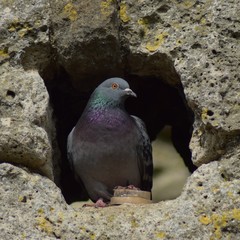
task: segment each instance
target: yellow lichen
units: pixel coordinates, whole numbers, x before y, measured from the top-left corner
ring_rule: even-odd
[[[18,199],[19,202],[23,202],[25,198],[25,196],[19,196]]]
[[[201,18],[200,23],[204,25],[205,23],[206,25],[207,20],[206,22],[206,18]]]
[[[200,191],[204,190],[204,187],[202,186],[196,186],[196,190]]]
[[[138,21],[138,23],[142,28],[144,32],[145,35],[149,30],[148,27],[149,23],[147,19],[143,18],[140,18]]]
[[[198,34],[205,35],[207,35],[209,30],[208,29],[206,26],[207,25],[199,25],[199,24],[195,26],[194,29],[197,33],[198,31]]]
[[[128,16],[127,11],[127,6],[126,2],[121,2],[120,4],[120,8],[119,15],[121,20],[125,23],[131,20],[130,16]]]
[[[66,15],[71,21],[75,21],[77,19],[78,15],[76,9],[72,3],[71,2],[67,4],[64,6],[63,12],[65,16]]]
[[[18,29],[20,25],[19,20],[20,19],[16,18],[9,24],[8,29],[9,32],[13,32],[17,30]]]
[[[138,227],[139,225],[134,217],[131,221],[131,227],[134,228]]]
[[[22,239],[26,239],[26,233],[22,233]]]
[[[233,209],[232,214],[234,219],[240,221],[240,209]]]
[[[165,32],[161,32],[163,33],[156,35],[153,42],[150,42],[146,44],[146,49],[151,52],[153,52],[159,49],[160,46],[164,43],[165,39],[168,35],[169,34]]]
[[[40,229],[49,234],[53,232],[53,228],[51,223],[44,217],[38,217],[36,218],[37,222],[37,226],[38,225]]]
[[[195,1],[191,0],[184,0],[179,3],[177,0],[176,2],[178,5],[185,9],[189,9],[190,8],[195,4],[196,0]]]
[[[111,215],[109,216],[108,216],[107,220],[108,218],[108,222],[113,222],[115,219],[115,215]]]
[[[7,51],[8,50],[2,49],[0,49],[0,57],[4,58],[9,57],[9,55]]]
[[[58,222],[63,222],[64,216],[63,212],[58,212]]]
[[[16,30],[15,26],[12,25],[8,27],[8,31],[10,32],[14,32]]]
[[[212,219],[207,216],[203,215],[199,217],[199,220],[202,224],[207,225],[211,223],[212,221],[210,220]]]
[[[166,237],[166,233],[162,231],[157,233],[156,232],[156,237],[162,239]]]
[[[196,132],[195,132],[198,137],[202,136],[203,132],[200,130],[196,130]]]
[[[202,26],[198,25],[197,24],[194,28],[195,31],[201,31],[202,30]]]
[[[19,22],[18,18],[17,20],[16,18],[10,25],[9,23],[8,30],[10,32],[14,32],[16,31],[21,38],[25,36],[28,32],[32,30],[33,28],[31,24],[27,22],[23,23],[24,22]]]
[[[38,210],[39,215],[40,214],[44,214],[44,210],[41,208],[39,209]]]
[[[86,232],[86,228],[82,226],[79,227],[81,231]]]
[[[101,2],[100,5],[101,13],[104,15],[109,16],[111,13],[112,12],[110,7],[113,2],[113,0],[105,0]]]
[[[222,215],[216,214],[214,214],[211,216],[215,231],[214,233],[216,238],[219,239],[222,237],[222,233],[221,228],[226,226],[227,222],[227,213],[223,213]]]
[[[211,189],[214,194],[218,193],[220,190],[218,187],[214,187]]]
[[[183,43],[181,39],[177,39],[176,42],[177,47],[178,46],[182,45],[182,43]]]
[[[186,0],[182,2],[182,5],[186,8],[190,8],[194,5],[196,1],[188,0]]]
[[[35,24],[36,28],[37,27],[41,26],[42,22],[41,20],[36,20],[34,24]]]
[[[203,108],[202,111],[201,116],[202,120],[204,120],[208,119],[208,114],[207,116],[208,109],[207,108]]]
[[[87,235],[88,237],[88,239],[93,240],[97,239],[96,238],[96,234],[93,233],[89,231],[89,230],[82,226],[78,227],[80,228],[80,231],[82,231],[81,235]]]
[[[26,28],[22,28],[24,29],[20,29],[18,32],[19,37],[21,38],[25,36],[28,31],[28,29]]]
[[[209,112],[210,112],[207,108],[203,108],[202,110],[201,117],[204,123],[206,123],[210,116],[211,117],[213,114],[210,115]],[[210,118],[211,122],[210,122],[212,126],[216,127],[219,126],[219,123],[216,117],[216,113],[215,116],[214,120]]]
[[[217,214],[215,213],[209,216],[203,215],[199,217],[199,220],[202,224],[207,225],[212,224],[214,229],[213,235],[212,235],[210,239],[221,239],[222,237],[222,229],[227,226],[228,222],[233,219],[237,221],[240,221],[240,209],[238,209],[234,208],[234,209],[227,211],[221,213],[223,214]]]
[[[228,192],[227,194],[229,198],[232,198],[233,196],[233,192],[229,191]]]
[[[96,238],[96,235],[93,233],[90,234],[90,239],[93,240],[97,239]]]
[[[33,29],[30,25],[29,26],[26,22],[23,27],[23,28],[18,31],[18,35],[21,37],[25,36],[26,34],[33,30]]]
[[[180,23],[178,22],[180,21],[172,21],[171,23],[172,27],[173,27],[177,29],[181,29],[182,28],[182,24]]]

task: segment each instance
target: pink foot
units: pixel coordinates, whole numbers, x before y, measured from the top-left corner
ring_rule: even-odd
[[[140,190],[140,188],[136,187],[133,185],[129,185],[128,184],[127,189],[136,190]]]
[[[92,204],[84,204],[83,207],[93,207],[98,208],[103,207],[107,207],[107,203],[104,202],[102,198],[101,198],[99,199],[98,199],[96,203]]]
[[[136,187],[133,185],[129,185],[127,186],[123,187],[125,186],[117,186],[113,189],[127,189],[136,190],[140,190],[140,188]]]
[[[96,203],[93,205],[97,208],[102,207],[106,207],[107,205],[108,204],[104,202],[102,198],[101,198],[99,199],[98,199]]]

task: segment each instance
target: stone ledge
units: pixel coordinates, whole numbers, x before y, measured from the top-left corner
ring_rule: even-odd
[[[128,204],[100,209],[92,208],[82,208],[75,210],[66,204],[60,190],[56,186],[53,182],[48,179],[37,174],[33,174],[26,170],[4,163],[0,165],[0,189],[1,203],[0,207],[2,214],[0,220],[2,228],[0,235],[1,239],[59,239],[171,239],[227,239],[228,237],[232,239],[237,239],[239,235],[238,227],[240,223],[240,199],[239,194],[240,184],[240,180],[227,181],[222,177],[220,169],[221,163],[213,162],[199,168],[189,179],[181,196],[175,200],[162,202],[154,204],[134,205]]]

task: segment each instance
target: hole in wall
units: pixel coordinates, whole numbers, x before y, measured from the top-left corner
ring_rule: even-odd
[[[117,77],[122,77],[128,81],[132,90],[137,93],[138,99],[129,98],[126,102],[126,109],[130,114],[138,116],[145,122],[150,138],[153,142],[154,148],[164,148],[165,144],[173,144],[168,150],[175,152],[175,155],[181,156],[181,160],[178,160],[176,165],[179,166],[179,161],[186,164],[191,173],[197,168],[192,164],[191,157],[191,153],[189,149],[189,144],[192,131],[192,126],[194,118],[193,114],[186,104],[182,87],[181,85],[171,86],[163,82],[161,78],[147,76],[141,77],[136,75],[124,74],[121,75]],[[85,200],[88,198],[83,186],[76,182],[68,164],[66,150],[67,137],[70,132],[77,122],[92,92],[98,84],[110,76],[99,76],[88,81],[90,79],[81,79],[78,81],[86,81],[85,87],[79,88],[73,87],[71,76],[61,67],[57,67],[55,75],[50,78],[44,77],[56,118],[57,137],[62,156],[60,186],[67,202],[69,203],[80,200]],[[164,188],[162,194],[156,184],[157,177],[162,175],[164,171],[169,171],[163,167],[157,168],[156,163],[153,196],[156,201],[175,198],[180,194],[182,187],[181,183],[176,194],[165,195],[167,187],[170,193],[171,184]],[[165,156],[165,160],[171,165],[172,157]],[[189,173],[186,169],[185,165],[182,164],[183,171],[185,176]],[[162,133],[168,136],[167,141],[165,136],[161,141]],[[173,172],[169,172],[170,176],[166,173],[170,179]],[[175,169],[179,172],[181,170]]]
[[[162,131],[161,130],[156,139],[152,142],[153,154],[154,171],[153,180],[153,190],[152,188],[153,196],[153,200],[156,202],[166,200],[174,199],[180,195],[187,178],[190,174],[187,167],[185,165],[182,158],[176,150],[172,143],[171,136],[171,126],[165,126]]]
[[[207,113],[208,116],[213,116],[214,114],[214,112],[210,110],[208,110]]]
[[[153,200],[155,201],[173,199],[180,195],[181,192],[186,179],[189,175],[188,168],[192,172],[196,169],[191,160],[191,153],[189,149],[189,144],[192,131],[192,126],[194,118],[193,114],[186,104],[183,92],[181,85],[175,86],[171,86],[163,82],[161,79],[153,77],[146,77],[128,76],[128,80],[131,86],[137,94],[138,98],[128,102],[127,105],[134,115],[136,115],[143,119],[147,127],[148,133],[152,141],[153,151],[154,170],[153,187]],[[188,166],[187,170],[183,162]],[[168,151],[166,156],[163,155]]]
[[[15,94],[16,95],[14,91],[8,90],[7,89],[6,96],[12,97],[10,98],[15,98]]]

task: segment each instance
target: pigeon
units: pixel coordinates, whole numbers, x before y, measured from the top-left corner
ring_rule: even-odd
[[[129,84],[124,79],[115,77],[106,80],[97,87],[92,94],[79,120],[68,136],[67,145],[68,158],[73,172],[77,181],[82,181],[90,198],[96,204],[95,207],[103,207],[108,203],[113,195],[113,189],[118,186],[127,187],[131,188],[132,186],[142,190],[151,192],[152,184],[153,165],[152,160],[152,147],[144,123],[140,118],[130,115],[125,109],[124,102],[129,97],[136,97],[136,94],[129,88]]]

